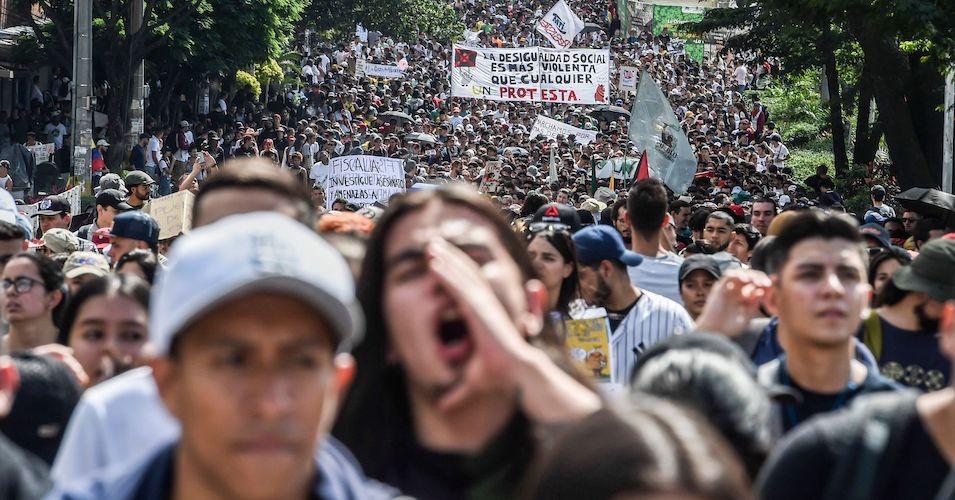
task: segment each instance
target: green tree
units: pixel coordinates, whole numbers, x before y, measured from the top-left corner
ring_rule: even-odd
[[[148,80],[162,81],[162,89],[151,97],[152,105],[161,104],[160,110],[167,110],[172,99],[186,87],[195,88],[199,82],[209,76],[225,76],[232,80],[236,70],[280,56],[292,37],[296,23],[308,2],[299,0],[270,0],[266,2],[243,0],[145,0],[143,28],[132,34],[129,29],[130,2],[140,0],[86,0],[93,2],[94,28],[94,81],[107,83],[111,92],[106,107],[110,125],[106,132],[107,139],[113,146],[106,161],[115,169],[125,151],[125,131],[128,124],[133,70],[145,60]],[[34,61],[51,61],[68,70],[72,67],[73,2],[66,0],[14,0],[18,3],[36,3],[43,11],[48,21],[31,20],[35,38],[24,42],[24,52],[44,55]]]
[[[699,31],[721,28],[740,29],[741,33],[730,38],[729,46],[753,50],[778,57],[786,71],[825,66],[830,77],[830,90],[840,91],[838,56],[858,48],[858,84],[849,94],[854,100],[857,111],[855,162],[870,160],[883,133],[893,160],[892,173],[903,187],[937,185],[940,175],[942,117],[937,108],[941,102],[942,72],[955,55],[955,26],[950,21],[955,14],[955,2],[887,0],[745,0],[738,3],[741,9],[713,9],[693,29]],[[879,119],[874,127],[869,127],[871,97],[875,99]],[[830,114],[835,115],[844,102],[835,95]]]
[[[397,37],[406,40],[414,40],[420,31],[447,41],[460,36],[464,28],[451,4],[442,0],[370,0],[351,2],[343,2],[339,0],[313,0],[303,16],[303,21],[307,27],[319,30],[333,30],[342,34],[353,34],[356,24],[361,23],[365,28],[380,31],[385,35]]]

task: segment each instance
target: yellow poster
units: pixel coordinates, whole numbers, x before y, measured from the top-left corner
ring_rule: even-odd
[[[571,358],[577,362],[598,382],[611,382],[612,365],[609,326],[606,316],[601,317],[584,319],[568,319],[563,321],[566,333],[565,344]]]

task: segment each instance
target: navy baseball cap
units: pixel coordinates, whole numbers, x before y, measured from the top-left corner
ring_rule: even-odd
[[[890,236],[887,230],[881,225],[874,223],[868,223],[860,226],[860,232],[861,236],[870,238],[874,240],[883,248],[891,248]]]
[[[111,230],[109,235],[143,241],[151,245],[158,244],[160,230],[158,222],[149,215],[137,210],[120,213],[116,216]]]
[[[618,261],[628,266],[639,266],[644,259],[639,255],[626,249],[622,236],[615,228],[607,225],[586,226],[572,236],[576,247],[578,261],[585,265],[591,265],[604,260]]]

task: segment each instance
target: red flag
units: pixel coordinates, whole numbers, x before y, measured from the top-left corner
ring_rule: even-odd
[[[649,168],[647,154],[645,149],[642,154],[639,162],[637,174],[636,179],[637,182],[650,178]]]

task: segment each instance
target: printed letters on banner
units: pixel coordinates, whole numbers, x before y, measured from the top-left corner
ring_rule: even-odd
[[[497,101],[553,102],[581,105],[596,104],[606,104],[609,98],[610,50],[600,49],[557,49],[536,47],[499,49],[470,47],[455,44],[451,77],[452,96]]]
[[[557,48],[566,49],[571,46],[576,35],[582,31],[584,27],[584,23],[571,9],[564,0],[559,0],[545,16],[539,22],[536,29]]]
[[[538,137],[538,135],[543,135],[549,139],[556,139],[558,135],[563,135],[567,137],[571,135],[575,135],[575,143],[580,144],[588,144],[596,140],[596,131],[577,128],[565,123],[549,118],[542,116],[538,116],[533,125],[529,134],[532,139]]]
[[[368,205],[380,200],[386,200],[394,194],[405,192],[404,160],[399,158],[389,158],[366,155],[354,155],[334,158],[330,160],[328,177],[326,185],[326,194],[328,209],[338,197],[361,206]]]

